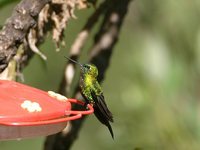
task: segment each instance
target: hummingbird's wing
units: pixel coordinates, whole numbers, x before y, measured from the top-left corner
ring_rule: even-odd
[[[91,91],[91,94],[93,99],[95,103],[94,105],[99,108],[100,111],[105,118],[110,121],[113,122],[113,118],[112,114],[109,110],[105,102],[105,97],[104,99],[103,93],[99,95],[96,95],[94,91]]]
[[[91,91],[91,94],[93,99],[95,103],[93,104],[94,112],[95,115],[101,123],[107,126],[110,132],[113,139],[114,139],[114,136],[112,128],[109,122],[109,121],[113,122],[113,118],[112,114],[109,110],[105,102],[103,94],[97,95],[96,95],[94,91]]]

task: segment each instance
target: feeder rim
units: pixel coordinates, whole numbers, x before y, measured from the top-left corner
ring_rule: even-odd
[[[1,122],[0,125],[13,126],[27,126],[40,125],[44,125],[58,123],[65,122],[78,119],[82,117],[84,115],[88,115],[93,113],[94,111],[93,106],[91,104],[87,104],[87,106],[88,110],[84,111],[68,110],[65,111],[65,113],[69,115],[74,115],[72,116],[65,116],[62,118],[53,119],[49,120],[37,121],[33,122],[29,121],[25,122]],[[66,102],[74,103],[80,105],[84,106],[85,104],[85,103],[79,100],[75,99],[68,99]]]

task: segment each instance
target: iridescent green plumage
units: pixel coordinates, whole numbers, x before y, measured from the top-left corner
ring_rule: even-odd
[[[105,102],[104,95],[103,97],[103,92],[100,85],[97,80],[98,73],[98,69],[94,65],[90,64],[81,64],[69,58],[66,58],[80,65],[81,69],[81,77],[80,82],[81,92],[86,101],[86,103],[91,104],[93,104],[94,112],[95,115],[101,123],[107,126],[111,134],[112,138],[114,138],[114,136],[112,128],[109,122],[113,122],[113,118],[112,114],[109,110]]]

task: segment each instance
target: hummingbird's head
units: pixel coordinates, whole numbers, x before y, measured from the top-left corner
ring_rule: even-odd
[[[81,72],[86,75],[89,75],[95,78],[95,76],[96,78],[98,74],[98,70],[96,66],[92,64],[83,64],[81,67]]]
[[[79,65],[81,69],[81,72],[82,74],[87,76],[88,74],[91,78],[92,77],[96,78],[98,75],[98,70],[96,66],[92,64],[82,64],[68,57],[64,57],[73,62],[74,62],[74,63]]]

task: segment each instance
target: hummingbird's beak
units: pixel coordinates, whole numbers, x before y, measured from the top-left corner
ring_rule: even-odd
[[[64,56],[66,58],[72,62],[79,65],[82,71],[83,68],[83,65],[80,63],[68,57]]]

